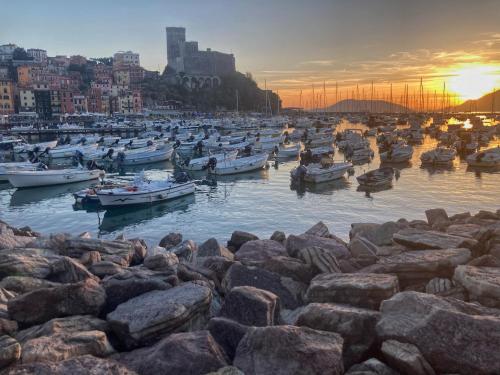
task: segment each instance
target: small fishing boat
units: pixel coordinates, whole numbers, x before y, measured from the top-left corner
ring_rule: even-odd
[[[123,151],[119,152],[116,157],[119,164],[125,166],[145,164],[170,160],[173,154],[174,148],[168,144],[166,144],[158,148],[154,146],[138,149]]]
[[[191,159],[185,168],[186,170],[193,171],[200,171],[206,169],[211,158],[215,158],[218,164],[219,163],[225,160],[235,160],[237,156],[238,152],[236,149],[235,151],[231,151],[226,153],[221,153],[207,156],[199,158]]]
[[[448,165],[452,163],[455,158],[457,153],[454,148],[442,147],[437,147],[437,148],[430,150],[426,152],[422,153],[420,157],[422,164],[433,165]]]
[[[489,149],[477,152],[471,155],[466,158],[467,164],[472,167],[482,167],[491,168],[500,166],[500,146],[498,147]]]
[[[103,189],[96,192],[97,197],[103,207],[118,207],[123,206],[151,204],[176,198],[195,193],[195,184],[191,181],[186,181],[180,182],[170,177],[164,180],[152,181],[146,179],[142,172],[131,185],[110,189]]]
[[[76,145],[67,145],[59,146],[49,150],[48,153],[49,157],[53,159],[60,158],[70,158],[74,156],[78,151],[82,154],[90,153],[94,152],[97,148],[97,144],[93,144],[88,146]]]
[[[4,163],[0,163],[0,181],[8,181],[8,179],[7,174],[12,171],[21,170],[35,170],[39,167],[39,163],[23,162],[8,162]]]
[[[85,205],[90,204],[99,204],[99,199],[97,195],[97,191],[113,189],[121,187],[125,187],[127,185],[124,183],[120,183],[107,181],[101,184],[97,184],[86,189],[80,190],[72,194],[74,195],[76,205],[77,204]]]
[[[380,153],[381,162],[388,163],[400,163],[409,161],[413,155],[413,147],[405,144],[399,144],[399,143],[389,148],[389,150],[384,152]]]
[[[357,180],[360,185],[367,187],[377,187],[384,186],[392,184],[393,179],[395,174],[394,168],[390,167],[383,167],[378,169],[370,171],[364,174],[357,177]]]
[[[291,174],[292,180],[296,181],[301,180],[308,182],[318,183],[335,180],[341,178],[352,168],[352,164],[348,162],[342,162],[340,163],[334,163],[327,166],[323,166],[319,163],[310,164],[306,166],[302,165],[296,168],[292,169]]]
[[[225,175],[241,173],[247,172],[255,170],[262,169],[267,163],[269,155],[265,153],[240,158],[233,160],[224,160],[220,163],[216,161],[208,164],[208,169],[209,173],[220,175]]]
[[[33,170],[22,170],[8,171],[7,177],[11,185],[17,188],[32,187],[54,185],[93,180],[98,178],[104,175],[104,171],[97,169],[89,170],[79,166],[79,168],[52,170],[43,169]]]
[[[55,140],[54,141],[44,142],[40,143],[32,144],[27,143],[15,146],[14,147],[14,153],[20,155],[26,154],[30,151],[37,152],[42,152],[48,149],[52,149],[56,147],[59,141]]]
[[[277,158],[283,158],[281,159],[290,158],[294,158],[298,157],[300,153],[301,147],[300,143],[296,143],[292,144],[286,144],[278,146],[275,147],[275,154]]]

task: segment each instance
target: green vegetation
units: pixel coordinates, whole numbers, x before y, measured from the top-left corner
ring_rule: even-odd
[[[218,87],[212,88],[199,88],[189,89],[179,83],[180,79],[184,76],[183,72],[176,76],[168,67],[167,67],[162,75],[156,78],[151,78],[145,79],[142,85],[143,99],[145,104],[149,106],[153,104],[161,104],[169,100],[174,100],[181,101],[184,105],[193,107],[201,111],[228,110],[232,111],[236,109],[236,92],[238,92],[239,108],[240,111],[265,111],[265,91],[260,89],[252,78],[250,74],[245,75],[241,73],[237,72],[228,76],[221,77],[221,83]],[[274,114],[276,111],[279,99],[275,93],[269,93],[269,100]]]

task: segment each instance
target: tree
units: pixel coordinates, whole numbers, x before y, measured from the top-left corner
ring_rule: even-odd
[[[13,53],[13,60],[29,61],[33,61],[33,57],[30,57],[24,49],[25,48],[19,48],[19,47],[15,49]]]

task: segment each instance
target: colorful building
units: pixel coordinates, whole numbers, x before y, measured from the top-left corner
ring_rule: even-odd
[[[15,112],[15,103],[14,82],[7,80],[0,80],[0,114],[11,114]]]
[[[33,90],[29,89],[20,89],[19,92],[20,107],[19,110],[21,112],[31,112],[35,111],[36,106],[35,99],[35,94]]]

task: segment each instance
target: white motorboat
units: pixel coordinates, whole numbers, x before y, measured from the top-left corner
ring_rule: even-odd
[[[295,143],[293,144],[285,144],[278,146],[277,147],[276,157],[279,158],[294,158],[298,157],[300,153],[301,147],[300,143]]]
[[[334,154],[335,150],[333,146],[324,146],[322,147],[310,148],[311,153],[313,156],[320,155],[330,154]]]
[[[107,207],[115,207],[133,205],[138,205],[151,204],[184,196],[195,192],[195,185],[192,181],[182,182],[177,182],[170,178],[158,181],[152,181],[146,180],[141,174],[131,185],[124,187],[120,187],[112,189],[103,189],[96,192],[98,198],[102,206]]]
[[[360,185],[366,187],[377,187],[391,185],[395,174],[395,170],[391,167],[383,167],[378,169],[370,171],[364,174],[357,177],[357,180]]]
[[[335,180],[341,178],[352,168],[352,164],[348,162],[342,162],[338,163],[334,163],[330,165],[323,166],[319,163],[309,164],[308,166],[302,165],[294,169],[290,172],[292,179],[297,180],[302,180],[308,182],[318,183]]]
[[[224,153],[215,154],[203,157],[190,160],[188,164],[185,169],[192,171],[200,171],[207,168],[209,163],[210,159],[214,158],[218,163],[222,162],[226,160],[235,160],[239,151],[236,150]]]
[[[387,151],[380,153],[381,162],[392,163],[396,163],[407,162],[412,158],[413,154],[413,147],[409,145],[403,144],[396,144]]]
[[[0,181],[8,181],[8,179],[7,174],[12,171],[21,170],[36,170],[40,164],[28,162],[7,162],[5,163],[0,163]]]
[[[154,146],[145,148],[119,152],[117,156],[118,163],[125,166],[145,164],[163,161],[170,160],[172,156],[174,150],[172,146],[168,144],[166,144],[158,148]]]
[[[440,147],[422,153],[420,157],[422,164],[443,165],[448,165],[452,163],[455,158],[457,153],[454,148]]]
[[[489,149],[477,152],[471,155],[466,158],[467,164],[472,167],[485,167],[489,168],[496,167],[500,167],[500,146],[498,147]]]
[[[51,149],[56,147],[58,142],[57,140],[53,140],[55,141],[43,142],[34,144],[30,144],[28,143],[15,146],[14,147],[14,153],[17,154],[25,154],[29,152],[30,151],[35,151],[42,152],[48,149]]]
[[[97,169],[90,170],[79,167],[80,168],[53,170],[15,170],[7,172],[7,177],[11,185],[18,188],[43,186],[63,184],[98,179],[99,177],[104,175],[104,171]]]
[[[81,154],[90,153],[96,150],[98,144],[92,144],[87,146],[77,145],[67,145],[59,146],[49,150],[48,153],[49,157],[53,159],[58,158],[70,158],[74,156],[76,152],[80,152]]]
[[[219,163],[219,162],[214,163],[208,166],[208,171],[213,174],[220,175],[225,175],[241,173],[247,172],[263,168],[266,164],[269,156],[267,153],[264,153],[240,158],[233,160],[224,160]]]

